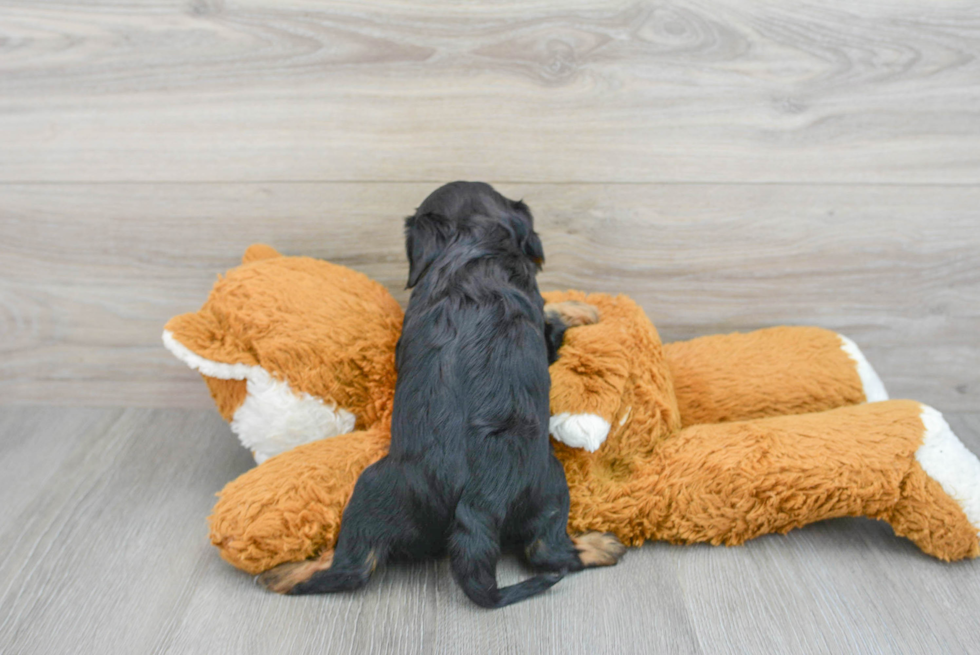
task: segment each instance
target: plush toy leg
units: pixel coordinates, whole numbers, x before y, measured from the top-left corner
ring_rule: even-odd
[[[886,518],[898,534],[910,538],[926,552],[945,560],[978,556],[978,550],[975,539],[980,522],[980,460],[962,444],[938,411],[928,406],[922,406],[921,420],[924,426],[923,442],[916,450],[913,468],[905,482],[902,499]],[[948,500],[955,501],[956,507],[952,506]]]
[[[845,407],[818,413],[689,427],[657,441],[649,452],[627,463],[600,450],[592,455],[557,444],[555,449],[564,461],[571,494],[570,530],[575,531],[613,531],[626,544],[637,545],[648,539],[682,543],[701,542],[734,545],[764,534],[787,531],[819,520],[845,516],[867,516],[888,521],[897,534],[908,537],[924,551],[940,559],[951,560],[980,555],[980,461],[959,442],[936,411],[912,401],[889,401]]]
[[[661,464],[670,477],[662,489],[672,510],[658,523],[659,539],[735,544],[768,532],[782,532],[823,519],[844,516],[867,516],[888,521],[898,535],[908,537],[926,553],[947,561],[980,555],[980,461],[962,445],[935,410],[911,401],[889,401],[842,408],[820,413],[688,428],[664,443]]]
[[[810,327],[776,327],[753,332],[711,336],[664,345],[683,423],[689,425],[814,412],[864,402],[886,400],[888,396],[879,378],[854,342],[832,331]]]
[[[237,567],[254,575],[282,563],[305,560],[335,545],[343,512],[358,477],[363,470],[386,454],[390,440],[389,432],[379,430],[354,432],[303,445],[281,454],[246,472],[223,489],[209,519],[212,543],[218,547],[222,558]]]

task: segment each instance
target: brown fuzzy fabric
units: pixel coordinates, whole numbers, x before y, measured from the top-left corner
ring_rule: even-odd
[[[840,337],[832,331],[813,327],[788,327],[782,326],[750,332],[708,336],[665,346],[667,361],[675,380],[675,391],[684,425],[691,425],[821,411],[865,401],[864,391],[853,360],[842,350]]]
[[[649,539],[734,545],[765,533],[782,532],[830,517],[864,515],[884,520],[926,552],[946,561],[979,555],[980,541],[961,508],[914,460],[923,437],[922,406],[909,400],[856,405],[864,399],[854,363],[842,352],[835,334],[814,328],[780,328],[741,335],[708,337],[665,347],[641,308],[627,297],[567,292],[544,294],[547,302],[582,301],[599,307],[599,323],[568,329],[560,358],[552,367],[552,414],[596,414],[612,425],[606,441],[594,454],[555,442],[555,450],[565,467],[571,494],[570,531],[610,531],[632,546]],[[259,364],[290,385],[355,413],[359,431],[306,444],[270,459],[225,486],[210,518],[211,539],[228,563],[254,574],[284,562],[306,559],[333,547],[344,507],[360,472],[386,452],[395,375],[393,357],[402,311],[383,287],[348,269],[305,258],[282,258],[275,251],[252,247],[244,264],[219,281],[201,312],[175,318],[167,325],[179,341],[204,358],[222,362]],[[223,416],[230,417],[245,397],[242,384],[208,382]]]
[[[267,246],[256,245],[246,251],[243,264],[219,278],[201,311],[173,317],[165,326],[180,343],[205,359],[225,363],[261,366],[277,380],[287,380],[293,390],[331,401],[357,416],[357,429],[364,429],[390,415],[395,378],[394,348],[400,333],[403,311],[384,286],[349,268],[306,257],[283,257]],[[220,412],[228,421],[245,397],[245,381],[206,380]]]
[[[680,428],[681,422],[670,372],[658,334],[640,307],[628,297],[567,291],[543,294],[547,302],[552,303],[574,300],[591,304],[597,307],[602,318],[599,323],[570,329],[566,333],[559,359],[552,366],[551,410],[553,415],[564,413],[597,415],[614,425],[602,450],[610,454],[640,452],[656,439]]]
[[[838,408],[824,412],[727,423],[690,426],[660,441],[656,447],[632,460],[631,474],[607,483],[603,493],[597,496],[593,479],[569,473],[573,504],[580,507],[569,524],[573,530],[607,530],[632,546],[651,539],[682,543],[707,542],[732,546],[763,534],[787,531],[816,521],[843,516],[867,516],[888,521],[897,534],[908,537],[928,554],[948,560],[980,555],[976,529],[967,520],[961,508],[921,468],[913,456],[922,441],[921,404],[910,401],[891,401]]]
[[[343,510],[362,471],[387,453],[391,432],[383,429],[350,433],[299,446],[248,471],[230,483],[222,490],[210,516],[211,540],[227,562],[254,575],[284,562],[304,560],[335,543]]]

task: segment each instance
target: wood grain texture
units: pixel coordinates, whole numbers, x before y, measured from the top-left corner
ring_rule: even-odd
[[[460,178],[531,182],[861,182],[978,184],[980,178],[980,13],[970,0],[924,5],[920,2],[786,2],[763,4],[738,0],[647,2],[460,2],[337,2],[245,0],[61,1],[1,0],[0,16],[0,181],[444,181]]]
[[[213,409],[78,409],[50,405],[210,407],[202,381],[162,349],[159,334],[169,316],[199,308],[213,282],[254,241],[348,265],[381,281],[404,303],[405,262],[399,222],[437,185],[453,179],[485,179],[534,208],[548,257],[541,287],[628,293],[641,303],[667,340],[783,323],[823,325],[844,332],[860,343],[892,393],[937,405],[973,452],[980,448],[980,237],[980,9],[970,0],[927,4],[913,0],[752,3],[744,0],[649,2],[522,1],[106,0],[0,0],[0,404],[34,403],[42,408],[0,406],[0,653],[526,653],[961,653],[976,650],[980,580],[977,561],[946,565],[925,556],[882,524],[856,518],[827,522],[732,549],[651,545],[631,551],[616,568],[570,576],[541,598],[496,612],[479,611],[454,586],[445,561],[387,568],[359,595],[294,599],[268,595],[219,559],[205,535],[212,494],[250,466],[250,459]],[[499,573],[505,585],[526,573],[509,559]]]
[[[213,411],[0,408],[0,496],[17,500],[0,514],[0,648],[4,653],[57,655],[80,652],[177,654],[356,653],[420,654],[549,653],[631,654],[636,653],[963,653],[975,650],[980,599],[980,560],[945,564],[924,555],[885,524],[863,519],[832,520],[788,533],[764,537],[735,548],[654,544],[630,550],[617,567],[570,575],[546,594],[516,606],[490,612],[477,608],[458,590],[444,561],[384,567],[359,594],[290,598],[265,593],[247,576],[224,563],[208,543],[205,518],[217,489],[250,466],[249,457]],[[947,414],[953,428],[972,451],[980,453],[980,414]],[[504,561],[499,576],[505,585],[527,574],[513,559]]]
[[[816,324],[848,334],[864,349],[894,396],[915,398],[949,411],[980,407],[980,187],[920,187],[824,185],[539,185],[502,183],[501,192],[525,199],[535,212],[548,259],[540,281],[543,289],[573,288],[631,295],[643,306],[666,340],[780,324]],[[402,303],[407,300],[401,221],[435,186],[430,184],[120,184],[0,185],[5,217],[0,226],[0,346],[0,399],[9,402],[208,407],[210,400],[200,379],[160,347],[162,324],[173,315],[198,309],[217,275],[235,265],[248,244],[266,241],[286,253],[316,256],[353,267],[384,283]]]

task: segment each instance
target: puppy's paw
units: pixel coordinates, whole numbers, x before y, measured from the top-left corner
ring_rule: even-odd
[[[544,313],[558,316],[563,323],[568,327],[575,327],[594,324],[598,322],[600,318],[598,309],[594,306],[584,302],[571,300],[557,303],[547,303],[544,307]]]
[[[625,552],[626,548],[613,533],[588,532],[573,537],[573,541],[583,565],[587,568],[602,566],[611,566],[616,564]]]
[[[333,550],[315,559],[296,562],[288,562],[277,566],[262,573],[255,578],[257,584],[271,591],[282,594],[290,594],[295,586],[306,581],[316,573],[329,568],[333,558]]]

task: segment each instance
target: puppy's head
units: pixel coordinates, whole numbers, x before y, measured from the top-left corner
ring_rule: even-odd
[[[458,181],[444,185],[429,195],[412,216],[406,219],[406,247],[410,268],[407,288],[414,287],[434,262],[451,247],[468,248],[475,254],[513,253],[528,258],[539,270],[544,261],[543,246],[533,227],[533,217],[524,202],[508,200],[486,183]]]

